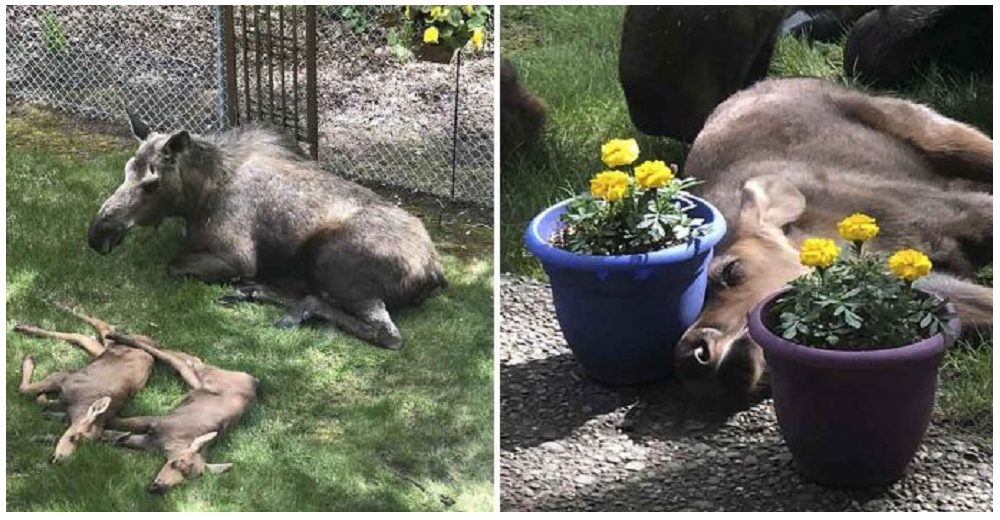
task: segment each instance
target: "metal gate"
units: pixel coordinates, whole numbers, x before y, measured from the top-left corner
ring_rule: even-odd
[[[306,143],[313,160],[318,158],[318,129],[316,75],[316,6],[222,6],[222,33],[225,61],[226,119],[232,126],[259,121],[287,129],[301,142]]]

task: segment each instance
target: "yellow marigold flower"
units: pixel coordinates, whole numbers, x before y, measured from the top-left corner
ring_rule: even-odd
[[[891,270],[899,277],[908,281],[913,281],[928,274],[932,268],[932,262],[927,256],[918,250],[910,249],[904,249],[895,252],[888,258],[888,264]]]
[[[624,172],[616,170],[600,172],[591,179],[590,184],[591,192],[594,197],[604,199],[610,201],[616,201],[622,199],[627,193],[629,185],[629,176]]]
[[[473,5],[464,5],[463,8],[465,14],[471,16],[473,12]]]
[[[637,184],[644,188],[660,188],[669,182],[674,178],[674,174],[671,168],[662,161],[658,160],[654,161],[647,161],[637,166],[634,171]]]
[[[431,18],[437,21],[441,20],[447,17],[450,11],[448,7],[442,6],[435,6],[431,8],[430,15]]]
[[[837,225],[838,233],[845,239],[851,241],[865,241],[870,239],[878,234],[879,228],[874,218],[864,213],[855,213],[840,221]]]
[[[471,41],[475,49],[481,49],[483,45],[484,35],[482,28],[477,28],[472,31]]]
[[[639,149],[635,139],[612,139],[601,146],[602,160],[607,166],[612,167],[623,166],[633,163],[638,157],[639,153]]]
[[[423,35],[423,42],[428,43],[437,44],[439,41],[439,31],[437,27],[431,26],[426,29]]]
[[[824,238],[807,238],[800,248],[800,261],[803,265],[811,267],[827,267],[834,263],[840,253],[840,249],[833,240]]]

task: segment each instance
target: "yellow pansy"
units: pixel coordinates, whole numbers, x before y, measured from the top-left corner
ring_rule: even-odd
[[[840,221],[837,225],[838,233],[845,239],[851,241],[865,241],[870,239],[878,234],[879,228],[875,219],[867,214],[861,213],[855,213]]]
[[[482,28],[477,28],[472,31],[471,41],[475,49],[481,49],[483,45],[484,35]]]
[[[431,26],[426,29],[423,35],[423,42],[428,43],[437,44],[439,40],[439,31],[437,27]]]
[[[664,161],[657,160],[655,161],[647,161],[637,166],[634,171],[637,184],[644,188],[660,188],[669,182],[674,178],[674,174],[671,168],[664,163]]]
[[[624,172],[616,170],[600,172],[591,179],[590,184],[591,192],[594,197],[604,199],[610,201],[616,201],[621,199],[627,194],[629,185],[629,176]]]
[[[473,12],[473,5],[464,5],[463,8],[465,14],[471,16]]]
[[[913,281],[928,274],[931,270],[933,266],[931,260],[924,254],[918,250],[910,249],[905,249],[894,252],[888,259],[888,264],[891,270],[899,277],[908,281]]]
[[[808,238],[803,242],[799,252],[800,261],[804,266],[824,268],[829,266],[835,262],[840,253],[840,249],[833,240],[824,238]]]
[[[601,146],[602,160],[608,167],[616,167],[630,164],[638,158],[639,153],[639,149],[635,139],[612,139]]]

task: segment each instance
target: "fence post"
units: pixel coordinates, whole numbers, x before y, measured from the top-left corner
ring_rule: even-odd
[[[305,18],[306,28],[306,38],[307,102],[307,138],[310,144],[310,152],[313,159],[318,159],[318,118],[317,95],[317,60],[316,51],[317,47],[316,26],[316,6],[306,6]]]
[[[236,77],[235,36],[233,6],[221,6],[217,8],[216,16],[221,20],[219,37],[223,56],[220,65],[220,75],[224,74],[224,88],[223,127],[239,125],[238,99]],[[220,83],[220,93],[223,87]]]

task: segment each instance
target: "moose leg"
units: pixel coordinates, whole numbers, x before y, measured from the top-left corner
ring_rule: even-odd
[[[114,330],[114,327],[108,323],[102,320],[84,314],[77,311],[71,306],[65,303],[57,303],[56,305],[60,308],[70,313],[89,324],[95,331],[98,335],[99,338],[103,338],[110,332]]]
[[[146,449],[152,446],[151,437],[146,434],[132,434],[128,432],[124,432],[112,430],[105,430],[102,434],[102,440],[131,449],[140,450]]]
[[[110,427],[134,433],[145,433],[155,426],[162,417],[152,416],[139,416],[135,417],[130,417],[126,418],[116,417],[109,419],[107,423]]]
[[[922,289],[948,299],[954,305],[964,330],[990,327],[992,323],[992,288],[979,285],[944,274],[932,274],[919,280],[916,285]]]
[[[218,300],[221,304],[226,305],[241,302],[246,302],[263,303],[286,307],[294,305],[298,301],[296,297],[265,285],[256,283],[251,283],[238,286],[229,293],[223,296]]]
[[[29,336],[51,338],[57,339],[68,342],[81,348],[88,352],[93,357],[99,357],[104,351],[104,347],[102,343],[95,338],[83,334],[73,333],[65,333],[45,330],[29,325],[19,324],[14,327],[15,331]]]
[[[168,268],[171,275],[180,277],[189,276],[207,282],[225,282],[240,278],[246,274],[239,267],[239,262],[234,258],[227,258],[211,253],[192,253],[174,258],[170,263]]]
[[[29,356],[25,356],[22,362],[22,371],[21,382],[18,389],[23,393],[30,395],[36,395],[58,391],[61,384],[69,374],[66,372],[56,372],[35,383],[30,382],[34,367],[33,359]]]
[[[945,117],[923,106],[890,97],[873,97],[852,92],[838,98],[835,102],[844,113],[864,125],[888,134],[911,145],[926,156],[936,166],[935,170],[950,177],[960,177],[992,185],[992,159],[993,143],[989,137],[972,127]]]
[[[179,352],[162,349],[150,339],[142,336],[132,336],[112,332],[107,336],[112,340],[120,343],[144,350],[156,358],[170,365],[188,385],[194,388],[201,388],[204,384],[197,372],[197,368],[204,365],[198,358]]]
[[[365,341],[384,348],[393,349],[402,348],[401,339],[381,300],[373,300],[349,306],[346,311],[328,303],[315,296],[310,295],[292,305],[282,319],[275,324],[282,328],[291,328],[313,319],[321,319],[348,333]]]

